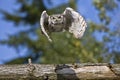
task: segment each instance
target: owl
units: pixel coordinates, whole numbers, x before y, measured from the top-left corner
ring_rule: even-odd
[[[67,7],[64,12],[60,14],[49,15],[45,12],[47,11],[43,11],[41,15],[40,21],[41,31],[43,32],[50,42],[52,42],[52,40],[48,34],[48,33],[57,32],[68,31],[73,34],[75,38],[79,38],[80,39],[83,35],[87,26],[87,24],[83,17],[77,12],[71,8],[69,7]]]

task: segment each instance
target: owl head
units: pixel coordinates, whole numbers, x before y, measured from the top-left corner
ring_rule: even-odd
[[[64,16],[61,14],[53,14],[55,15],[50,15],[48,18],[48,22],[49,30],[52,31],[60,31],[64,28],[65,20]]]
[[[59,25],[64,23],[64,16],[60,14],[56,14],[54,15],[50,15],[48,19],[49,24]]]

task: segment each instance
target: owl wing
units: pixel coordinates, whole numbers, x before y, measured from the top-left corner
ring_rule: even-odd
[[[81,38],[83,35],[87,26],[87,25],[84,19],[79,13],[75,11],[71,8],[67,7],[69,8],[66,8],[64,12],[63,13],[63,14],[66,18],[66,28],[68,28],[69,32],[72,33],[73,33],[73,35],[77,38]]]
[[[42,31],[51,43],[52,41],[52,40],[49,36],[46,31],[48,27],[47,23],[48,25],[48,17],[49,17],[47,13],[45,12],[47,11],[43,11],[41,15],[40,22],[41,29]]]

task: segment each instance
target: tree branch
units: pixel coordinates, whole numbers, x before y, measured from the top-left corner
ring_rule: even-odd
[[[74,64],[67,64],[55,65],[49,64],[51,65],[47,64],[46,65],[44,64],[33,64],[32,65],[31,60],[29,64],[17,65],[0,65],[0,80],[3,79],[4,79],[23,80],[21,79],[26,80],[32,79],[37,80],[71,80],[88,79],[120,79],[120,64],[114,64],[100,63],[96,63],[94,64],[90,63]]]

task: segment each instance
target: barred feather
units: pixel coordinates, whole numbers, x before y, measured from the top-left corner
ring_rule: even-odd
[[[65,15],[70,17],[71,16],[73,20],[72,22],[71,20],[71,26],[69,28],[69,32],[74,34],[75,38],[81,38],[83,35],[87,26],[86,22],[82,16],[77,12],[75,11],[71,8],[66,8],[65,12],[64,13]]]

